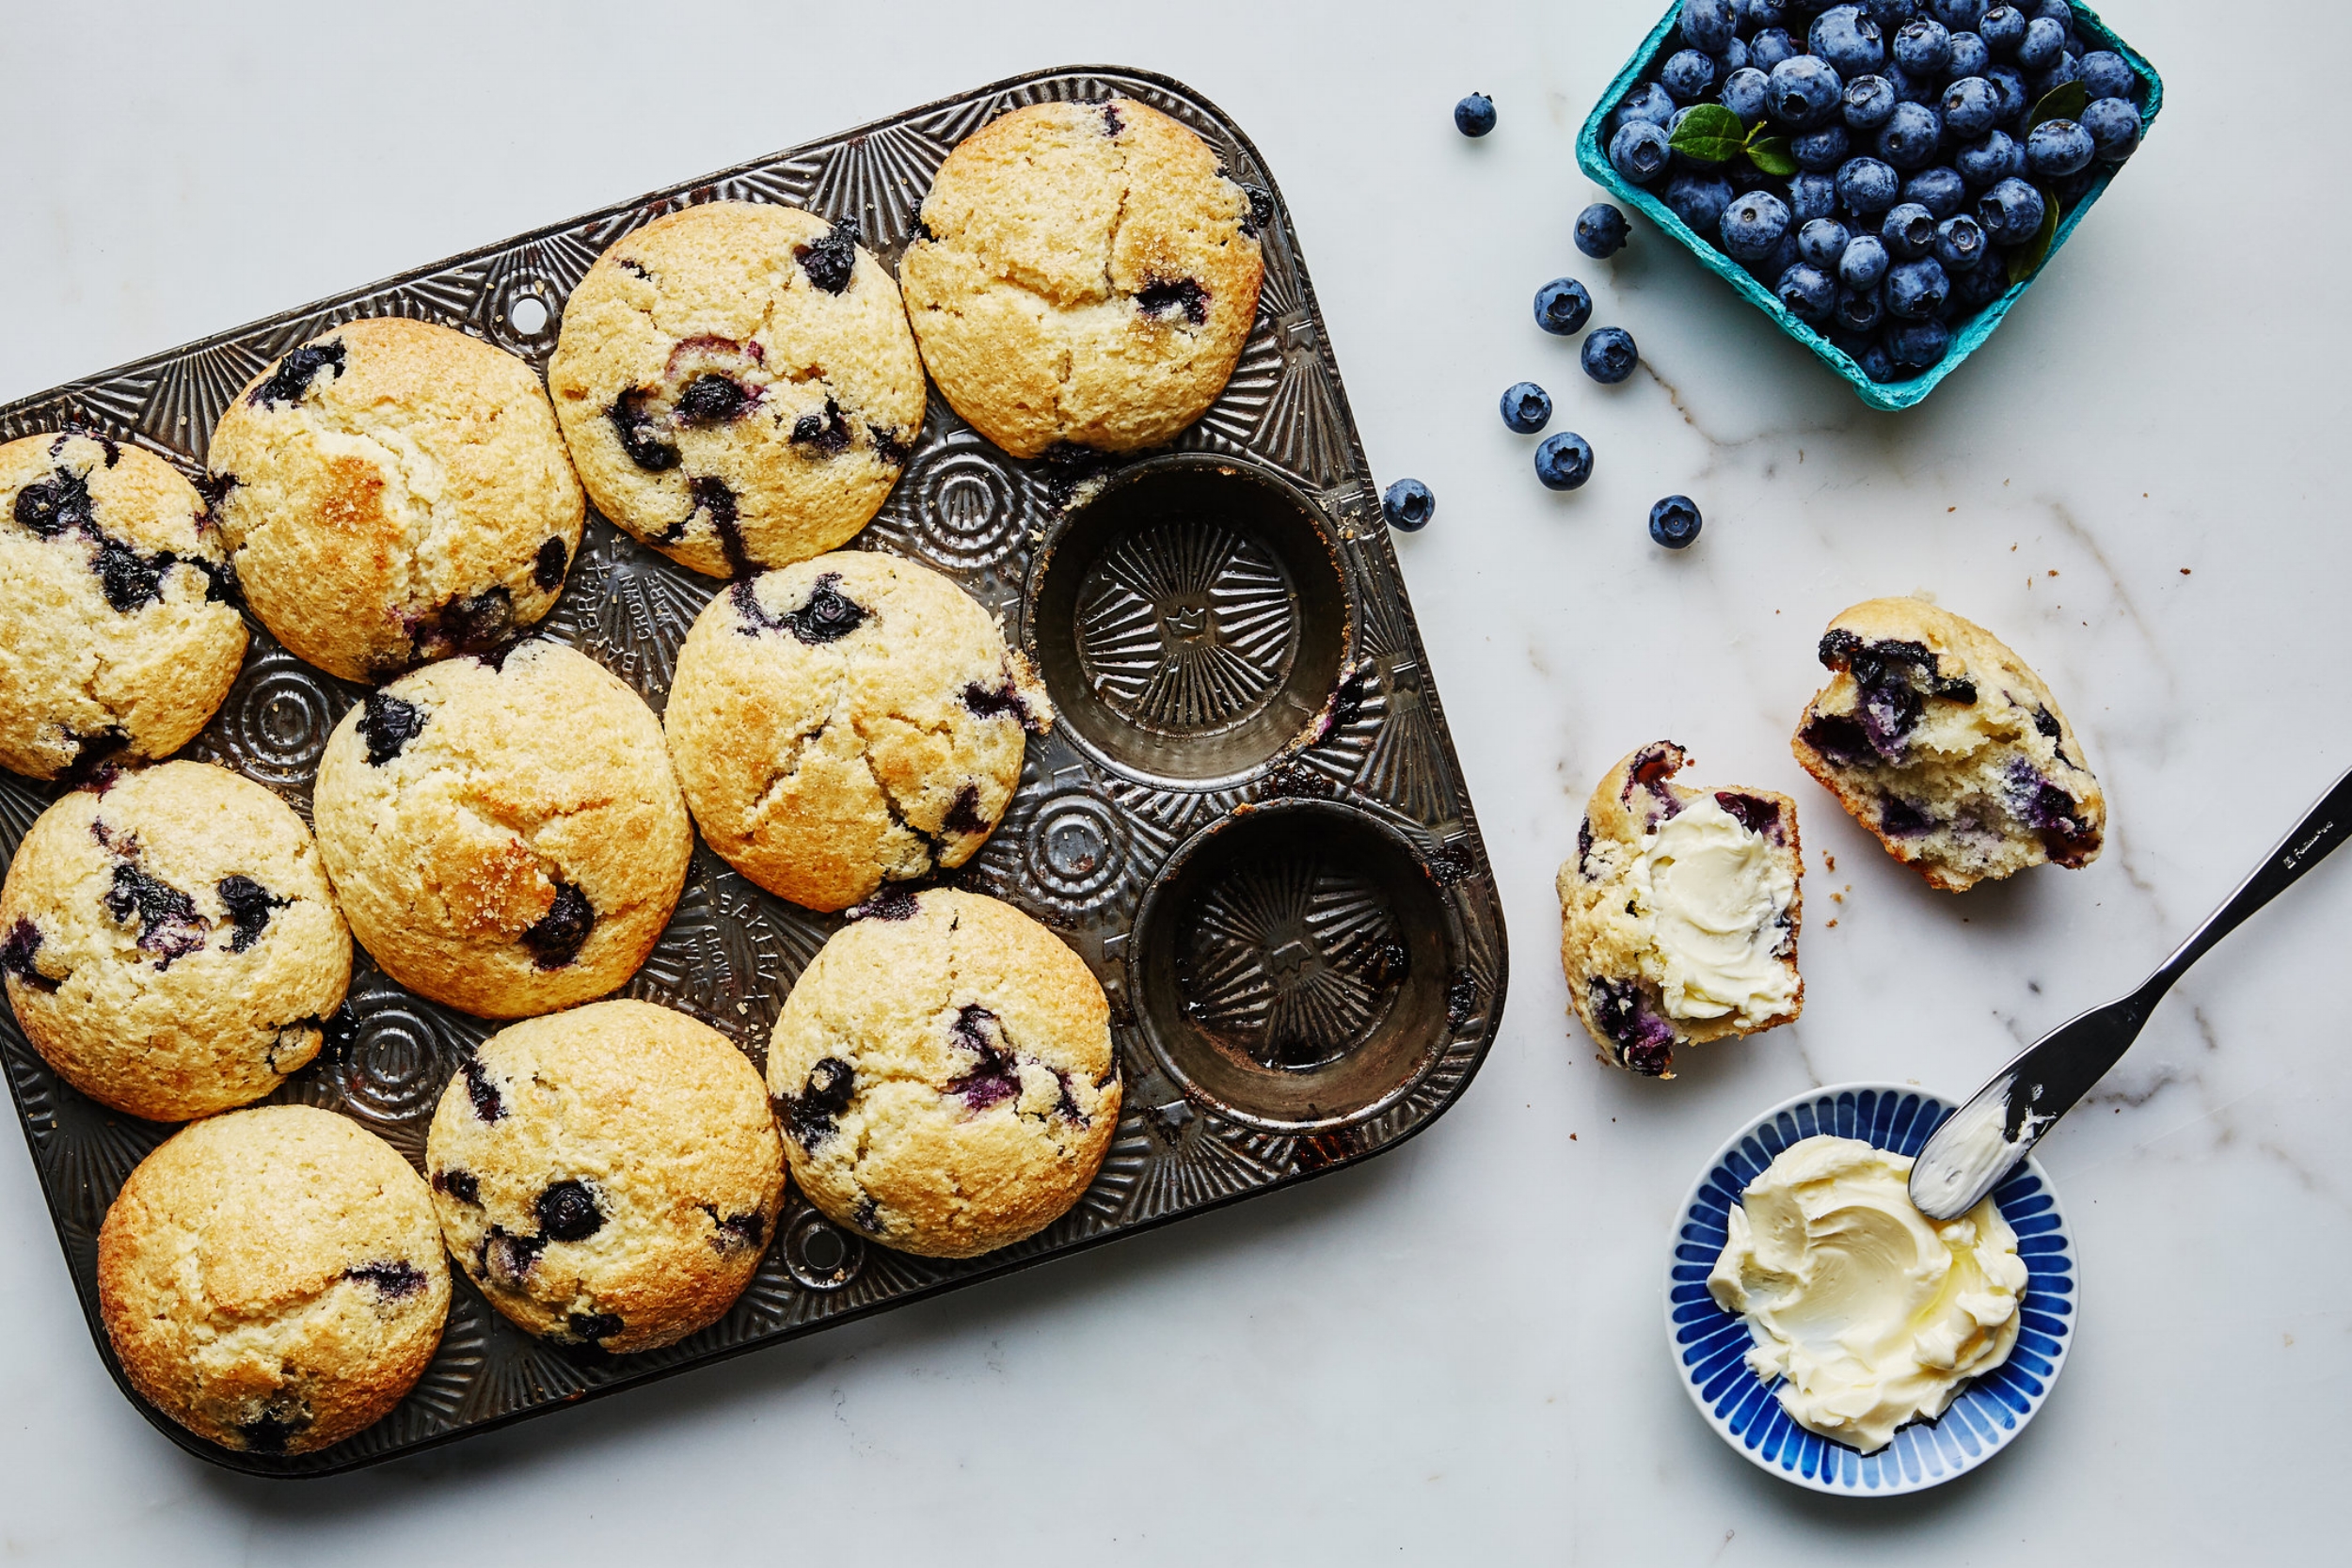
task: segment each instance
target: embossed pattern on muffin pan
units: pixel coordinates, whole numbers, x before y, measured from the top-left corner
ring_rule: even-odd
[[[195,477],[217,416],[246,379],[283,352],[342,320],[396,312],[472,331],[546,369],[568,293],[610,243],[663,212],[707,198],[780,201],[858,222],[893,270],[933,172],[953,145],[1004,110],[1038,101],[1132,96],[1201,135],[1252,196],[1266,269],[1259,315],[1232,382],[1207,414],[1167,450],[1110,461],[1073,490],[1068,469],[1009,459],[932,398],[922,436],[884,511],[854,542],[943,570],[985,603],[1036,659],[1063,716],[1049,737],[1030,740],[1021,788],[998,832],[952,881],[1006,899],[1059,930],[1105,986],[1126,1086],[1122,1121],[1100,1175],[1073,1211],[1030,1241],[967,1262],[917,1259],[835,1228],[793,1192],[755,1279],[724,1320],[673,1348],[622,1358],[544,1344],[515,1330],[460,1278],[440,1353],[404,1404],[375,1427],[319,1454],[291,1458],[229,1452],[193,1437],[129,1394],[161,1431],[201,1458],[249,1473],[309,1477],[355,1468],[1037,1262],[1365,1159],[1424,1128],[1462,1093],[1496,1034],[1507,978],[1503,922],[1489,866],[1289,217],[1254,147],[1218,110],[1180,83],[1122,68],[1075,68],[1015,78],[339,296],[0,407],[0,441],[73,425],[154,450]],[[675,918],[625,994],[681,1008],[727,1033],[757,1065],[790,983],[838,924],[764,895],[698,844]],[[421,1165],[429,1116],[460,1056],[496,1026],[415,997],[360,958],[325,1051],[276,1096],[352,1115]],[[132,1167],[174,1129],[110,1113],[60,1083],[0,1009],[0,1056],[98,1352],[122,1383],[97,1313],[94,1251],[103,1213]],[[562,598],[540,630],[578,647],[662,707],[679,642],[718,585],[637,545],[594,513]],[[187,751],[275,788],[304,814],[326,737],[363,689],[302,664],[255,625],[245,668],[218,716]],[[58,790],[0,772],[0,862]]]

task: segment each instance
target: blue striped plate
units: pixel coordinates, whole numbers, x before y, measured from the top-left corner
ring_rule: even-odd
[[[1819,1132],[1863,1139],[1880,1148],[1913,1156],[1953,1108],[1935,1097],[1899,1085],[1857,1082],[1809,1092],[1773,1108],[1724,1144],[1695,1182],[1677,1217],[1664,1301],[1668,1339],[1692,1401],[1710,1426],[1749,1461],[1792,1483],[1829,1494],[1892,1496],[1925,1490],[1975,1467],[2012,1442],[2043,1402],[2063,1366],[2079,1308],[2078,1266],[2058,1198],[2040,1163],[2031,1158],[1993,1195],[2017,1236],[2029,1274],[2019,1339],[2004,1366],[1972,1383],[1937,1421],[1909,1424],[1883,1449],[1868,1457],[1797,1425],[1744,1359],[1751,1339],[1742,1319],[1721,1310],[1708,1291],[1706,1278],[1725,1243],[1728,1207],[1771,1161],[1788,1146]]]

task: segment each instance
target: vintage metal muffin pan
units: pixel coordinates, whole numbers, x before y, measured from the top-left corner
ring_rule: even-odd
[[[1359,1160],[1422,1130],[1462,1092],[1496,1034],[1507,978],[1503,923],[1488,865],[1289,217],[1254,147],[1217,109],[1177,82],[1125,69],[1066,69],[1017,78],[475,252],[0,407],[0,440],[74,426],[155,450],[195,476],[226,401],[275,356],[342,319],[396,312],[476,332],[545,370],[568,292],[612,240],[677,205],[718,198],[781,201],[859,220],[871,246],[893,267],[934,169],[954,144],[1004,110],[1039,100],[1132,96],[1200,133],[1254,196],[1266,271],[1259,316],[1232,383],[1203,419],[1168,449],[1086,471],[1012,460],[969,431],[938,398],[892,500],[856,542],[946,571],[990,607],[1032,654],[1062,713],[1053,735],[1030,742],[1021,789],[1003,825],[955,882],[1008,899],[1062,932],[1107,990],[1126,1087],[1123,1118],[1101,1173],[1074,1211],[1029,1242],[969,1262],[916,1259],[835,1229],[794,1193],[755,1280],[723,1322],[668,1350],[623,1357],[543,1345],[509,1326],[460,1278],[440,1353],[406,1402],[377,1426],[323,1453],[289,1459],[218,1450],[148,1409],[158,1428],[203,1459],[262,1475],[320,1475],[362,1465],[1026,1265]],[[721,1028],[756,1062],[790,983],[837,924],[761,894],[699,844],[675,919],[626,993],[681,1008]],[[361,959],[326,1050],[278,1096],[350,1114],[421,1164],[428,1117],[459,1056],[494,1026],[413,996]],[[96,1310],[95,1235],[122,1180],[172,1129],[109,1113],[60,1083],[0,1009],[0,1055],[94,1340],[120,1382]],[[595,657],[661,708],[679,641],[718,586],[638,546],[594,514],[564,595],[541,629]],[[297,661],[256,626],[246,667],[219,715],[184,754],[220,762],[278,791],[304,814],[323,743],[361,689]],[[57,789],[0,773],[0,853],[8,854]]]

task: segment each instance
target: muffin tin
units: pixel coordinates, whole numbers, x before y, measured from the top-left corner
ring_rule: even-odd
[[[721,1323],[668,1350],[620,1357],[543,1344],[512,1328],[460,1280],[439,1354],[400,1409],[371,1430],[318,1454],[285,1459],[215,1449],[140,1403],[157,1428],[202,1459],[255,1474],[305,1477],[348,1470],[994,1275],[1357,1162],[1418,1132],[1460,1096],[1495,1037],[1507,977],[1503,923],[1488,863],[1288,214],[1255,148],[1221,112],[1178,82],[1128,69],[1073,68],[1018,77],[424,268],[0,407],[0,440],[74,426],[155,450],[195,477],[217,416],[247,378],[288,349],[345,319],[396,312],[475,332],[545,370],[568,291],[611,242],[667,210],[712,198],[780,201],[860,221],[869,245],[894,270],[919,200],[947,150],[1000,112],[1032,102],[1126,95],[1194,128],[1253,195],[1266,267],[1259,315],[1231,385],[1170,448],[1088,469],[1011,459],[969,431],[934,394],[921,438],[887,507],[855,542],[941,569],[984,602],[1034,657],[1063,714],[1050,736],[1031,740],[1019,795],[987,847],[950,880],[1006,899],[1053,927],[1087,959],[1109,995],[1127,1108],[1098,1179],[1073,1212],[1028,1242],[968,1262],[917,1259],[839,1231],[794,1193],[753,1285]],[[624,994],[679,1007],[727,1033],[758,1066],[785,993],[838,922],[782,903],[738,877],[699,842],[676,916]],[[426,1122],[460,1055],[494,1026],[410,994],[360,958],[326,1050],[275,1097],[350,1114],[421,1166]],[[122,1180],[173,1129],[110,1113],[60,1083],[0,1009],[0,1056],[98,1352],[122,1383],[96,1311],[95,1235]],[[539,629],[585,651],[661,708],[678,643],[719,586],[639,546],[593,513],[562,599]],[[303,814],[327,734],[363,690],[297,661],[254,624],[252,649],[223,709],[187,751],[275,788]],[[57,790],[0,773],[0,851],[8,855]]]

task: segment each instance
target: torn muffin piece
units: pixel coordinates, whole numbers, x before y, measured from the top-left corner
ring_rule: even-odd
[[[1673,1048],[1762,1031],[1799,1017],[1804,990],[1797,966],[1802,863],[1794,802],[1786,795],[1756,788],[1691,789],[1670,782],[1689,759],[1678,744],[1666,739],[1636,750],[1606,773],[1590,798],[1576,853],[1556,879],[1563,917],[1562,955],[1574,1011],[1606,1060],[1644,1076],[1672,1077]]]
[[[1955,892],[2047,862],[2079,869],[2096,858],[2104,845],[2105,800],[2080,742],[2044,682],[1985,628],[1917,597],[1866,601],[1837,615],[1820,641],[1819,657],[1835,675],[1807,707],[1791,744],[1795,756],[1887,850],[1938,888]]]

